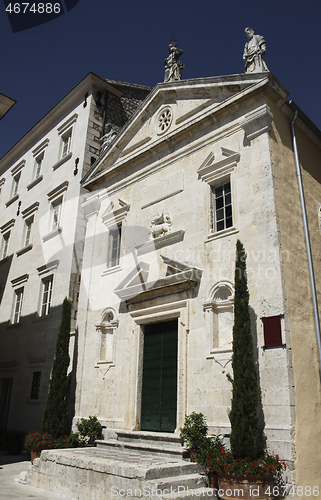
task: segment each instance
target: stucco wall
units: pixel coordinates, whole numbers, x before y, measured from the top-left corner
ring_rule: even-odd
[[[271,135],[271,146],[278,218],[282,250],[288,252],[289,259],[283,259],[283,273],[286,292],[287,308],[292,353],[295,395],[295,433],[294,437],[296,482],[296,486],[321,486],[320,472],[321,466],[321,393],[316,335],[303,225],[293,150],[290,119],[270,102],[274,117]],[[302,174],[314,264],[314,269],[319,302],[321,289],[321,239],[318,218],[318,210],[321,199],[321,152],[297,124],[296,128],[297,142]]]

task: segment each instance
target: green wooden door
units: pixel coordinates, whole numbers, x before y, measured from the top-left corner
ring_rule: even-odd
[[[176,425],[177,397],[177,320],[161,323],[145,325],[144,342],[142,400],[141,425],[141,430],[169,432],[174,432]]]

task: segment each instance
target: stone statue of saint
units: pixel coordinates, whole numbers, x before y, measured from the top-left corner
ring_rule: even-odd
[[[172,39],[172,40],[168,48],[169,50],[169,56],[165,60],[164,64],[165,66],[165,73],[164,82],[173,81],[179,81],[182,75],[181,73],[185,66],[179,61],[179,57],[183,54],[183,50],[176,47],[176,40]]]
[[[256,35],[253,29],[249,27],[245,28],[245,33],[248,39],[245,45],[243,59],[245,62],[245,73],[255,73],[268,71],[267,65],[264,63],[263,56],[266,51],[266,43],[264,37],[259,35]]]

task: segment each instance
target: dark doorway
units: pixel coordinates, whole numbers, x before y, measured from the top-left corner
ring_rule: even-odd
[[[178,334],[177,320],[145,325],[144,338],[143,373],[142,396],[141,430],[151,431],[174,432],[176,425],[177,399],[177,356]]]

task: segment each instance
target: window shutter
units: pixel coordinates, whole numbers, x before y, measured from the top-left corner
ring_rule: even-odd
[[[274,316],[262,318],[263,323],[264,337],[264,347],[271,347],[282,346],[281,323],[281,317],[279,314],[278,316]]]

